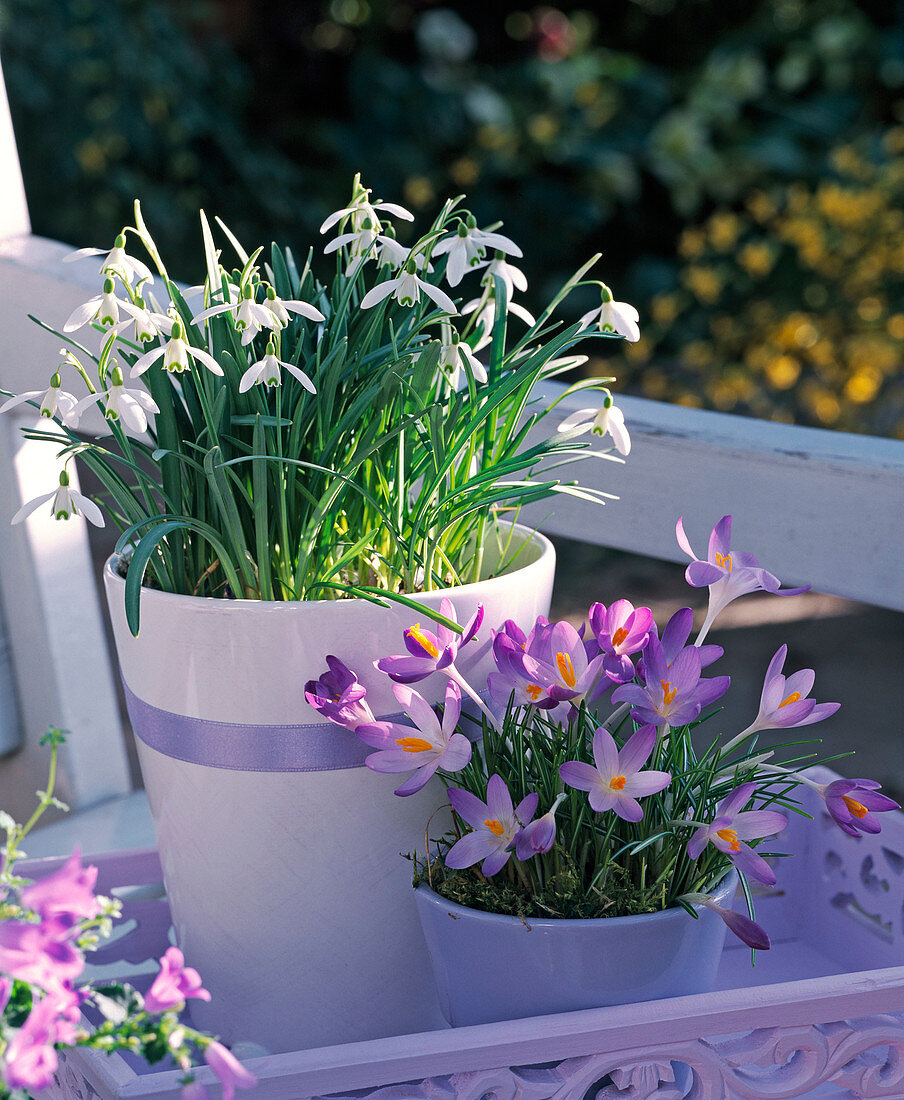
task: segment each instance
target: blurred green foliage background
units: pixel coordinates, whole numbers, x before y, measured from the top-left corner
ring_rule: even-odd
[[[0,0],[0,48],[35,232],[79,244],[110,244],[137,197],[173,271],[191,282],[200,278],[197,208],[220,214],[245,241],[311,242],[323,217],[344,199],[356,170],[380,196],[430,214],[447,194],[464,192],[482,224],[500,219],[525,252],[526,305],[536,311],[590,252],[604,252],[599,276],[640,309],[643,340],[587,367],[595,374],[616,373],[621,391],[773,419],[904,437],[904,5],[884,0],[638,0],[592,5],[441,4],[418,0],[331,0],[325,3],[235,0]],[[572,302],[575,316],[596,304],[589,294]]]

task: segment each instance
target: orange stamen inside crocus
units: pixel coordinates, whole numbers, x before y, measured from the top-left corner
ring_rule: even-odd
[[[556,662],[561,676],[566,685],[570,688],[575,686],[576,678],[572,662],[568,654],[559,652],[556,656]]]
[[[741,851],[741,846],[736,832],[731,829],[725,828],[717,831],[716,835],[729,844],[730,848],[734,851]]]
[[[779,705],[779,709],[785,706],[799,701],[800,697],[800,693],[796,691],[786,697]]]
[[[613,646],[618,646],[623,643],[629,633],[626,628],[622,627],[615,632],[612,637],[612,642]]]
[[[412,753],[427,751],[433,748],[433,745],[428,741],[424,739],[416,737],[405,737],[396,740],[396,744],[405,752]]]
[[[420,629],[420,624],[417,623],[407,631],[408,636],[424,649],[425,652],[434,658],[438,658],[440,655],[439,651]]]
[[[671,688],[671,682],[662,680],[661,683],[663,689],[665,705],[670,705],[673,701],[677,693],[677,688]]]
[[[730,574],[732,570],[732,560],[730,554],[723,556],[716,552],[716,563],[719,567],[727,569]]]
[[[535,701],[543,693],[543,689],[540,685],[534,684],[529,684],[525,691],[531,699]]]
[[[494,835],[501,836],[504,832],[504,827],[500,821],[493,819],[486,819],[484,824]]]
[[[610,790],[622,790],[625,788],[627,780],[625,775],[620,775],[612,778],[609,783]]]
[[[857,801],[846,796],[842,796],[842,799],[853,816],[857,818],[864,818],[868,812],[867,808]]]

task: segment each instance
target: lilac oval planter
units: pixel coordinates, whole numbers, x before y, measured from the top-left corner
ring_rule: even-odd
[[[708,991],[713,988],[726,933],[724,922],[708,908],[696,905],[697,921],[679,907],[648,915],[581,920],[553,919],[527,920],[470,909],[444,899],[423,884],[414,893],[431,960],[443,1015],[452,1026],[462,1026],[643,1001]],[[725,878],[713,897],[721,904],[729,907],[739,882],[734,871]]]

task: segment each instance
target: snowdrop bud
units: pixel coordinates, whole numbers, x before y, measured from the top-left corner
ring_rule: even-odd
[[[114,366],[110,374],[111,384],[115,386],[123,386],[123,376],[119,366]]]
[[[172,325],[171,336],[172,340],[180,340],[184,338],[183,335],[182,325],[180,320],[174,320]]]
[[[466,224],[468,230],[472,230],[477,227],[477,223],[476,218],[473,214],[469,214],[467,220]],[[466,232],[461,234],[462,236],[466,235]]]
[[[62,381],[60,373],[57,371],[51,376],[50,383],[50,387],[58,389],[61,388]]]
[[[114,244],[114,249],[123,249],[126,244],[126,239],[124,233],[120,233],[116,238]]]
[[[107,276],[104,281],[103,292],[106,295],[112,295],[114,291],[114,282],[113,277]]]
[[[250,283],[243,286],[241,296],[243,300],[250,300],[253,295],[253,289]]]
[[[405,269],[408,274],[415,274],[417,270],[417,264],[415,258],[409,258],[406,262]]]
[[[60,472],[59,477],[59,484],[64,487],[69,487],[69,479],[68,474],[65,469]]]
[[[606,284],[601,284],[601,299],[604,303],[613,301],[613,294]]]
[[[464,238],[468,237],[468,228],[465,224],[459,223],[458,230],[458,235],[460,238]],[[472,218],[467,219],[469,222],[473,220]]]

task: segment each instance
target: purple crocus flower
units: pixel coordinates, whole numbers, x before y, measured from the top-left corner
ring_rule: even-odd
[[[782,596],[792,596],[808,591],[810,585],[780,591],[780,580],[761,567],[753,555],[743,552],[730,552],[731,515],[726,515],[716,524],[710,536],[707,560],[699,559],[691,547],[683,527],[683,519],[679,518],[676,525],[676,534],[679,545],[693,560],[686,570],[686,581],[693,587],[709,587],[709,605],[706,619],[696,641],[700,644],[717,616],[726,605],[742,595],[759,590]]]
[[[640,771],[655,747],[656,731],[652,725],[646,725],[633,734],[620,751],[610,733],[602,726],[595,731],[592,746],[595,766],[579,761],[569,761],[560,766],[559,775],[568,786],[588,792],[590,805],[597,813],[612,810],[624,820],[634,822],[642,820],[643,810],[636,798],[658,793],[672,781],[669,773],[655,770]]]
[[[803,726],[820,721],[836,712],[840,706],[838,702],[820,703],[807,697],[815,681],[815,672],[811,669],[803,669],[786,678],[781,672],[787,653],[787,646],[782,644],[773,657],[766,672],[757,717],[741,737],[760,730]]]
[[[448,851],[445,858],[446,866],[455,869],[466,868],[483,859],[481,872],[488,877],[498,872],[508,861],[520,830],[529,824],[535,813],[539,796],[535,792],[528,794],[514,809],[511,795],[504,781],[498,774],[494,774],[488,781],[486,803],[467,791],[450,787],[447,793],[454,810],[474,831],[459,839]]]
[[[540,616],[528,636],[512,620],[506,620],[501,631],[493,632],[492,651],[497,670],[489,674],[487,681],[490,696],[497,704],[505,706],[514,691],[516,705],[531,705],[547,709],[557,706],[557,701],[550,696],[550,689],[554,681],[551,673],[543,670],[535,661],[525,663],[525,657],[533,646],[536,635],[549,627],[548,620]]]
[[[868,779],[840,779],[817,788],[825,801],[828,812],[839,827],[848,835],[859,838],[862,833],[877,834],[882,830],[880,824],[874,817],[875,813],[901,809],[897,802],[878,792],[882,784]]]
[[[461,693],[457,684],[451,680],[447,683],[442,724],[438,720],[431,706],[415,691],[404,685],[393,685],[393,691],[399,703],[415,724],[419,737],[410,726],[384,721],[361,725],[356,730],[357,736],[367,744],[381,750],[368,756],[365,761],[367,767],[377,772],[390,773],[414,772],[394,793],[400,796],[408,796],[422,789],[439,768],[449,772],[460,771],[471,759],[471,743],[463,734],[455,732],[461,709]]]
[[[551,850],[555,843],[556,833],[555,815],[559,805],[567,796],[563,793],[558,795],[553,805],[547,813],[528,824],[516,834],[515,843],[516,859],[524,861],[536,855],[543,854]]]
[[[767,933],[760,925],[747,916],[717,904],[710,896],[702,896],[699,900],[699,904],[703,904],[718,915],[732,932],[746,945],[757,950],[768,950],[771,946],[771,942]]]
[[[724,676],[701,680],[702,658],[696,645],[681,649],[671,662],[667,662],[663,646],[653,634],[644,651],[644,685],[626,684],[617,687],[611,696],[613,703],[624,702],[632,704],[632,716],[637,722],[675,726],[685,725],[696,719],[703,709],[726,692],[730,684],[730,677]]]
[[[184,956],[178,948],[171,946],[160,960],[160,971],[143,999],[146,1011],[152,1014],[162,1013],[178,1006],[188,998],[195,998],[210,1001],[210,993],[202,987],[200,975],[194,968],[184,967]]]
[[[218,1078],[221,1084],[223,1100],[234,1100],[235,1088],[245,1089],[250,1088],[257,1084],[257,1080],[251,1072],[239,1062],[229,1050],[217,1041],[211,1041],[204,1049],[204,1058]]]
[[[94,893],[98,870],[95,866],[81,867],[80,851],[78,847],[58,871],[26,887],[21,891],[20,898],[23,907],[36,913],[43,919],[53,919],[68,928],[81,919],[93,919],[100,911],[100,905]]]
[[[506,631],[494,636],[494,654],[503,683],[494,682],[491,688],[496,698],[506,687],[506,680],[521,681],[527,700],[539,706],[551,707],[561,702],[577,700],[593,689],[602,671],[603,654],[589,660],[582,637],[570,623],[563,621],[552,624],[539,618],[532,631],[521,644]]]
[[[210,1100],[210,1094],[203,1084],[194,1078],[182,1085],[181,1094],[181,1100]]]
[[[308,681],[305,688],[305,700],[328,720],[353,732],[359,724],[375,722],[374,716],[365,700],[366,690],[351,670],[337,657],[329,654],[326,658],[329,670],[321,674],[320,679]]]
[[[595,639],[603,656],[603,670],[608,678],[617,683],[624,683],[634,679],[635,669],[629,656],[644,649],[654,628],[652,612],[648,607],[635,608],[629,601],[621,598],[608,607],[598,602],[592,605],[589,612],[589,623]]]
[[[690,859],[696,860],[710,841],[733,862],[741,872],[767,886],[774,886],[776,882],[775,874],[763,858],[755,853],[744,841],[775,835],[786,827],[787,819],[783,814],[769,810],[740,811],[756,791],[756,785],[750,781],[734,789],[717,807],[716,815],[710,824],[697,829],[688,842],[687,853]]]
[[[483,620],[484,612],[483,605],[479,605],[473,616],[465,623],[461,635],[441,623],[437,624],[435,635],[430,629],[422,629],[420,622],[406,629],[403,636],[408,655],[397,655],[385,657],[375,662],[375,666],[397,683],[410,684],[418,682],[433,673],[450,667],[454,662],[461,647],[473,640]],[[448,598],[443,598],[439,611],[445,618],[457,622],[454,606]]]

